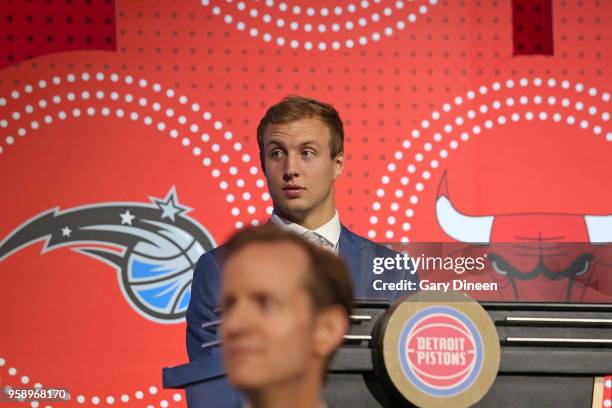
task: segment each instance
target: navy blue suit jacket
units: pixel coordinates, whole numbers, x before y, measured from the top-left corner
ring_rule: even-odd
[[[203,322],[218,320],[219,316],[215,311],[218,307],[220,287],[221,271],[218,260],[219,253],[223,247],[221,246],[206,253],[201,256],[195,268],[191,290],[191,298],[186,317],[187,323],[187,349],[190,361],[197,360],[221,352],[218,347],[202,349],[201,344],[217,340],[217,326],[212,326],[205,329],[201,327]],[[407,294],[407,292],[389,291],[379,291],[374,289],[373,282],[378,279],[388,282],[398,282],[403,279],[414,281],[418,286],[418,276],[403,269],[386,271],[379,275],[374,274],[372,270],[374,257],[395,257],[396,253],[388,248],[361,237],[342,226],[339,241],[339,254],[347,264],[352,274],[355,291],[355,298],[384,299],[391,301]],[[207,387],[210,391],[205,399],[205,407],[241,407],[242,396],[230,386],[225,379],[218,379],[210,382]]]

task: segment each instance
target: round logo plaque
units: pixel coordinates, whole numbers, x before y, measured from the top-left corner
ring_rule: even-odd
[[[387,373],[396,389],[408,400],[416,405],[424,407],[469,406],[480,400],[492,385],[499,367],[500,352],[499,341],[495,327],[488,314],[481,306],[463,293],[423,292],[414,295],[394,306],[383,330],[383,360]]]

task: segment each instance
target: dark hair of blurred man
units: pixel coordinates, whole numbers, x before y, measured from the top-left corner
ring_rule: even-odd
[[[220,301],[223,320],[220,330],[225,368],[230,382],[245,393],[251,408],[291,407],[296,408],[318,408],[322,405],[321,392],[327,363],[340,344],[348,328],[353,292],[350,274],[342,260],[331,251],[317,247],[299,236],[271,224],[237,232],[224,247],[222,252],[223,272]]]

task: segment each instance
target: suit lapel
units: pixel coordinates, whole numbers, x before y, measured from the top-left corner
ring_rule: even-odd
[[[367,294],[367,290],[370,286],[370,282],[368,282],[369,274],[362,272],[362,265],[364,257],[363,248],[365,245],[364,241],[341,224],[341,231],[338,246],[338,253],[343,259],[345,261],[351,272],[355,288],[355,298],[365,298]],[[267,223],[272,223],[269,219]]]
[[[363,281],[368,278],[362,272],[362,255],[361,251],[364,244],[359,240],[355,239],[355,235],[342,225],[339,243],[339,254],[347,264],[352,274],[353,280],[355,287],[355,297],[359,298],[363,298],[366,293],[365,288],[367,288],[367,282]]]

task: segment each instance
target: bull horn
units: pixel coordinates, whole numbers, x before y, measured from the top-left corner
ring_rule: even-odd
[[[597,216],[591,215],[585,215],[584,217],[588,235],[590,243],[612,243],[612,215]]]
[[[445,171],[439,184],[438,193],[438,197],[436,203],[436,214],[438,222],[443,231],[449,236],[461,242],[482,243],[489,243],[494,220],[494,216],[469,216],[461,213],[454,208],[448,196],[448,189]]]

